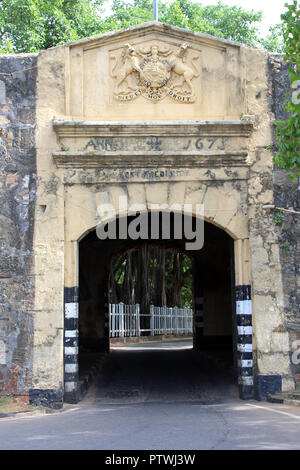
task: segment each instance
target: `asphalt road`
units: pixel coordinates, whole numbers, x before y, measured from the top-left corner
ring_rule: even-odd
[[[187,342],[175,341],[166,343],[129,346],[114,349],[105,361],[102,374],[79,405],[66,405],[62,411],[54,414],[0,419],[0,449],[54,449],[155,450],[232,449],[240,450],[259,449],[300,449],[300,408],[254,401],[240,401],[231,372],[214,358],[210,359],[189,349]]]

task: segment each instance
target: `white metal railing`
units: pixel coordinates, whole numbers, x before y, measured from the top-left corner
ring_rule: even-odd
[[[151,334],[155,335],[166,334],[191,334],[193,331],[193,309],[172,307],[173,308],[166,307],[162,307],[150,306],[150,328]]]
[[[186,308],[178,308],[158,307],[151,305],[149,314],[140,314],[140,304],[131,305],[127,305],[123,303],[118,304],[109,304],[110,322],[110,337],[127,337],[140,336],[142,332],[149,332],[151,336],[159,335],[186,334],[191,334],[193,330],[193,310]]]
[[[109,304],[110,322],[110,337],[119,337],[140,336],[140,308],[139,304],[132,305],[128,305],[121,303],[117,304]]]

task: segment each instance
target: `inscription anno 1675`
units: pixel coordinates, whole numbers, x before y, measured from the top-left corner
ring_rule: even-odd
[[[189,151],[208,151],[225,150],[229,137],[203,137],[177,138],[167,138],[151,136],[137,139],[108,137],[104,138],[93,138],[89,140],[82,150],[85,151],[102,151],[106,152],[129,151],[142,151],[146,153],[149,152],[180,151],[184,152]]]
[[[195,64],[195,62],[200,56],[191,57],[190,64],[185,63],[189,45],[184,43],[177,50],[173,50],[169,45],[162,49],[155,45],[153,45],[147,49],[139,48],[138,50],[127,43],[119,59],[115,56],[111,56],[111,60],[115,61],[111,75],[115,78],[114,98],[120,101],[130,101],[141,95],[156,103],[167,95],[177,102],[191,103],[195,101],[196,97],[194,86],[192,82],[194,78],[200,76]]]

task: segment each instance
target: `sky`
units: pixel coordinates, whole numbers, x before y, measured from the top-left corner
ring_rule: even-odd
[[[222,0],[222,3],[226,4],[230,6],[234,6],[234,5],[243,7],[246,10],[250,10],[263,11],[263,17],[262,22],[260,28],[262,34],[268,34],[269,26],[281,22],[280,15],[286,11],[286,9],[284,6],[285,3],[292,3],[292,0]],[[218,0],[191,0],[204,5],[217,4]],[[112,4],[111,0],[106,1],[105,9],[108,14],[109,12],[109,4]]]

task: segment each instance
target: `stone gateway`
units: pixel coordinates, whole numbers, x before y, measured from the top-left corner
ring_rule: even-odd
[[[231,338],[241,399],[264,399],[271,393],[294,390],[300,381],[300,366],[295,359],[300,342],[299,263],[299,190],[284,172],[273,167],[271,145],[273,137],[272,121],[283,117],[282,103],[288,88],[288,66],[277,56],[233,42],[153,22],[89,38],[34,54],[0,56],[1,83],[0,168],[0,393],[28,396],[33,403],[60,408],[64,401],[74,403],[80,399],[79,365],[79,347],[107,352],[109,339],[107,293],[108,267],[111,257],[135,246],[128,240],[98,240],[94,232],[102,221],[98,206],[105,203],[114,209],[115,219],[121,220],[125,213],[119,210],[118,200],[126,195],[128,206],[161,207],[203,204],[205,241],[203,249],[194,252],[194,347],[199,350],[207,341]],[[279,220],[277,210],[271,207],[282,207],[292,210]],[[176,240],[176,248],[183,249],[183,241]],[[190,217],[198,215],[191,209]]]

